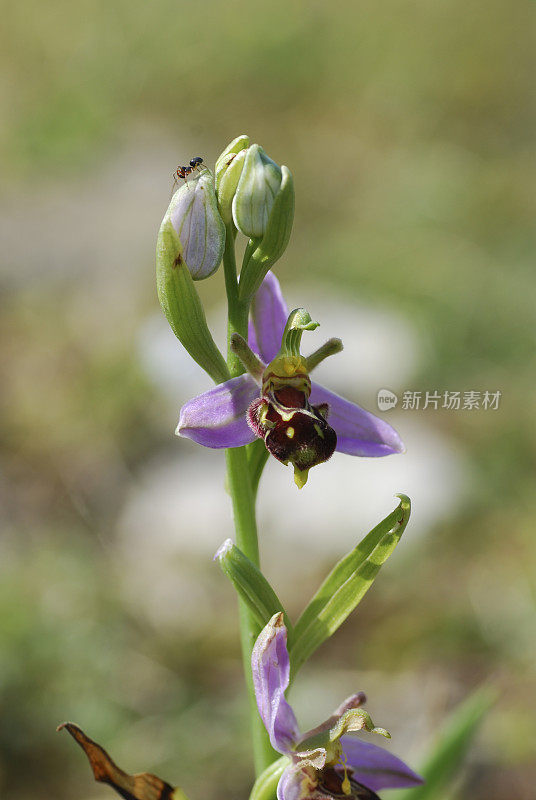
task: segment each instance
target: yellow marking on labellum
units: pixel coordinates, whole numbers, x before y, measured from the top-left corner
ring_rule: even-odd
[[[280,410],[278,410],[279,415],[282,421],[286,422],[290,422],[292,419],[294,415],[296,410],[295,409],[291,409],[291,410],[287,412]]]
[[[267,415],[269,410],[269,406],[266,402],[262,407],[262,409],[259,414],[259,421],[262,426],[268,429],[273,429],[276,423],[272,421],[267,419]]]
[[[315,430],[320,438],[324,439],[324,433],[319,425],[315,424],[314,426]]]
[[[295,483],[299,489],[303,488],[307,482],[309,469],[303,470],[299,470],[295,465],[294,470],[294,479]]]
[[[292,427],[288,427],[286,431],[286,434],[289,439],[291,439],[293,438],[295,433],[295,429]]]

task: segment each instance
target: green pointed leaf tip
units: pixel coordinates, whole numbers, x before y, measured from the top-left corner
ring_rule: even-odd
[[[231,540],[227,539],[218,550],[215,556],[224,574],[230,579],[239,595],[245,602],[261,627],[265,626],[276,613],[283,612],[288,638],[292,637],[293,628],[280,600],[271,586],[260,571]]]
[[[256,293],[268,271],[283,254],[288,244],[291,234],[294,216],[294,189],[292,175],[286,166],[281,167],[282,178],[280,188],[275,198],[264,235],[256,244],[243,268],[240,276],[239,295],[241,300],[250,299]]]
[[[290,649],[293,676],[300,667],[325,640],[335,632],[359,603],[372,584],[381,567],[392,553],[404,531],[410,516],[411,506],[409,498],[404,495],[397,495],[401,500],[400,505],[380,523],[349,553],[336,564],[308,605],[295,625],[293,643]]]
[[[390,533],[397,525],[401,525],[403,531],[410,515],[411,503],[407,496],[401,494],[396,496],[403,502],[383,520],[351,551],[337,563],[322,584],[300,617],[295,627],[295,633],[297,637],[301,636],[315,618],[317,613],[363,562],[369,557],[384,535]]]
[[[165,315],[174,333],[194,360],[205,370],[217,384],[230,378],[225,360],[215,344],[207,324],[205,313],[191,275],[184,262],[181,242],[167,214],[162,223],[158,236],[156,254],[156,276],[158,297]]]

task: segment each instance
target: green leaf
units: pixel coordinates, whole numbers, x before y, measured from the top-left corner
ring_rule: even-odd
[[[281,776],[286,766],[290,763],[288,757],[284,756],[274,762],[262,772],[255,782],[250,795],[250,800],[276,800],[277,792],[277,786]]]
[[[435,800],[445,792],[450,781],[455,778],[469,749],[478,727],[496,699],[496,692],[490,686],[483,686],[475,692],[458,707],[447,721],[423,767],[419,771],[426,781],[424,785],[396,793],[397,800]]]
[[[255,618],[262,628],[269,622],[273,615],[282,611],[289,640],[293,634],[293,628],[280,600],[271,586],[260,571],[229,538],[224,543],[216,554],[223,572],[232,582],[239,595],[246,603]]]
[[[359,603],[372,584],[381,567],[394,550],[409,520],[411,505],[409,498],[401,493],[399,506],[368,534],[355,548],[336,564],[308,605],[295,626],[293,643],[290,649],[291,662],[293,675],[320,645],[335,632]]]
[[[225,360],[216,345],[208,327],[203,307],[190,273],[182,257],[182,248],[179,238],[167,216],[166,216],[159,231],[156,255],[156,272],[158,297],[165,315],[174,333],[194,360],[205,370],[217,384],[226,381],[230,376]]]

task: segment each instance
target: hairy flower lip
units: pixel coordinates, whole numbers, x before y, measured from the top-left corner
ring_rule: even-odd
[[[352,695],[337,708],[331,717],[308,734],[301,737],[295,715],[285,696],[290,680],[290,661],[287,645],[287,633],[282,613],[276,613],[262,631],[254,646],[251,659],[253,680],[259,714],[268,732],[272,746],[279,752],[289,757],[290,763],[281,776],[278,787],[278,800],[303,800],[330,795],[315,794],[326,778],[334,781],[333,769],[344,771],[345,765],[350,772],[350,780],[368,789],[368,794],[351,794],[345,796],[374,800],[376,791],[385,788],[408,788],[420,785],[424,780],[400,759],[377,745],[356,739],[345,731],[354,729],[351,721],[361,717],[368,730],[372,729],[370,717],[360,708],[365,699],[363,692]]]
[[[251,375],[242,375],[217,386],[189,401],[182,407],[176,433],[205,446],[213,448],[237,447],[253,442],[256,438],[247,421],[247,411],[252,402],[260,396],[259,387]],[[377,457],[403,452],[404,447],[397,432],[385,421],[313,381],[309,401],[312,406],[329,405],[328,422],[337,435],[336,451],[356,456]],[[252,311],[248,339],[250,347],[259,357],[265,365],[270,363],[279,351],[282,335],[288,316],[288,311],[275,275],[269,271],[252,303]]]
[[[247,413],[247,421],[256,436],[263,439],[267,449],[277,460],[286,465],[290,463],[294,466],[296,483],[301,489],[307,480],[308,471],[315,466],[329,460],[335,450],[337,439],[336,434],[325,419],[326,409],[309,405],[306,394],[285,386],[279,393],[288,396],[293,405],[283,405],[276,399],[277,391],[262,396],[251,404]]]

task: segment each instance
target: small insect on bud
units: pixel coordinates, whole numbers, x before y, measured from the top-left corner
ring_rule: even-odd
[[[175,193],[166,214],[179,238],[182,248],[182,257],[194,280],[201,280],[213,274],[221,264],[225,243],[225,225],[219,213],[214,188],[214,179],[211,173],[207,170],[180,187]],[[196,157],[196,163],[192,170],[200,163]]]
[[[227,380],[229,374],[226,364],[211,335],[194,281],[208,277],[217,269],[222,259],[226,235],[225,226],[218,212],[214,190],[212,174],[207,169],[202,174],[180,187],[175,193],[163,219],[158,235],[156,255],[157,290],[160,303],[172,330],[195,361],[218,383]]]

